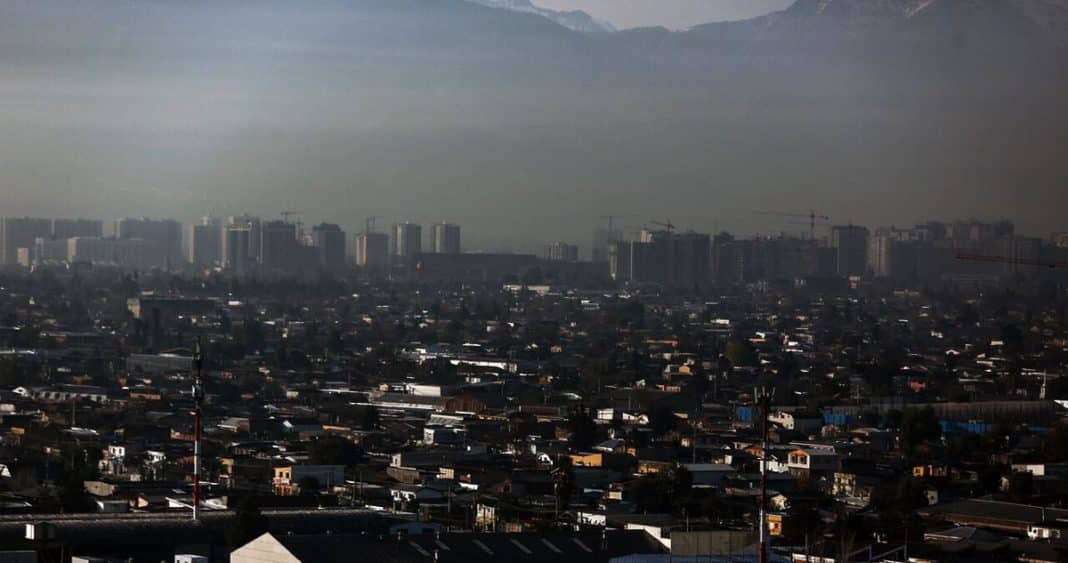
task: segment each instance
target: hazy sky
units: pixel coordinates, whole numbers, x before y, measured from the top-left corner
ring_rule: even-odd
[[[674,28],[684,28],[713,21],[738,19],[762,15],[788,6],[794,0],[535,0],[535,4],[558,10],[581,9],[620,28],[658,25]]]
[[[753,211],[819,211],[839,222],[878,226],[967,217],[1016,219],[1025,233],[1043,234],[1063,228],[1064,178],[1068,177],[1067,81],[1045,67],[997,63],[997,41],[972,41],[975,58],[964,58],[958,45],[925,50],[922,60],[887,50],[876,65],[838,48],[838,56],[781,56],[774,50],[721,51],[717,41],[674,47],[675,37],[645,48],[644,36],[586,38],[534,17],[437,0],[352,0],[344,2],[269,2],[0,0],[0,213],[6,216],[172,217],[185,221],[246,212],[273,219],[283,210],[300,211],[307,225],[329,220],[355,233],[374,214],[381,228],[395,220],[460,222],[467,249],[539,251],[545,240],[566,240],[588,249],[593,229],[610,213],[629,234],[656,219],[701,232],[728,230],[740,235],[807,231],[808,226]],[[776,7],[769,0],[670,0],[650,1],[567,0],[626,26],[625,13],[694,13],[683,9],[712,8],[689,23]]]

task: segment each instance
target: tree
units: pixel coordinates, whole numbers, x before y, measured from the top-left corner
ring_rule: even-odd
[[[298,485],[299,490],[302,495],[313,494],[318,492],[320,488],[319,480],[312,476],[305,476],[299,480]]]
[[[372,430],[378,427],[379,421],[379,414],[377,409],[373,406],[368,406],[363,408],[360,420],[361,428],[368,430]]]
[[[669,408],[665,406],[658,406],[650,412],[649,421],[649,425],[656,435],[660,435],[665,433],[674,428],[678,420],[673,411]]]
[[[89,512],[90,504],[84,486],[84,482],[77,474],[72,473],[64,475],[57,492],[58,500],[64,513],[80,513]]]
[[[580,406],[572,415],[568,421],[567,426],[571,433],[570,441],[577,450],[583,451],[591,449],[596,442],[597,438],[597,428],[596,424],[585,408]]]
[[[942,432],[941,426],[931,407],[926,407],[922,409],[907,409],[903,412],[901,422],[900,437],[902,448],[907,455],[913,455],[919,447],[941,438]]]
[[[730,340],[727,344],[725,352],[725,356],[732,366],[750,366],[756,364],[756,355],[748,341],[735,337]]]
[[[565,456],[561,458],[560,464],[555,473],[554,491],[557,509],[557,512],[568,507],[574,489],[573,470],[570,458]]]
[[[921,481],[910,476],[905,476],[894,486],[876,487],[872,493],[871,502],[872,507],[881,513],[897,513],[901,514],[908,513],[927,504],[925,488]]]
[[[262,534],[267,530],[267,522],[255,504],[251,499],[245,498],[237,505],[234,516],[225,533],[228,544],[233,549],[241,546]]]
[[[879,414],[875,409],[868,408],[860,412],[858,416],[858,421],[861,425],[869,427],[874,427],[878,425],[880,419]]]
[[[646,476],[638,479],[631,487],[631,499],[635,504],[639,511],[646,513],[653,512],[664,512],[667,508],[666,499],[663,493],[662,480],[656,477]]]
[[[677,509],[685,505],[688,501],[692,491],[693,477],[690,471],[680,464],[675,466],[670,475],[672,504]]]
[[[886,412],[884,423],[885,428],[890,429],[900,429],[903,415],[902,411],[897,409],[891,409]]]
[[[1068,459],[1068,424],[1060,423],[1053,426],[1045,442],[1045,449],[1049,458],[1056,461],[1060,461]]]
[[[96,471],[95,464],[91,467],[87,462],[90,458],[86,448],[73,444],[63,447],[62,452],[64,467],[63,474],[56,493],[60,504],[65,513],[75,513],[88,512],[90,508],[90,502],[84,487],[84,482],[87,477],[93,477]]]
[[[632,326],[638,328],[644,327],[644,306],[640,301],[634,300],[629,300],[620,307],[618,312],[620,324]]]
[[[359,464],[363,458],[363,450],[350,440],[337,436],[326,435],[319,438],[310,444],[309,451],[311,462],[317,465],[343,465],[349,467]]]
[[[1025,502],[1034,492],[1034,481],[1032,473],[1028,472],[1012,472],[1007,480],[1007,493],[1012,500],[1016,502]]]
[[[692,475],[684,466],[677,465],[670,470],[659,475],[641,477],[632,484],[630,492],[632,501],[637,505],[639,510],[646,512],[661,512],[678,511],[688,503],[692,489]]]

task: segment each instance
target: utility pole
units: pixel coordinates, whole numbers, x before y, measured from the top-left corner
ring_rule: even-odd
[[[760,468],[761,480],[759,516],[759,542],[758,563],[767,563],[768,559],[767,508],[767,479],[769,420],[768,422],[770,408],[771,394],[765,386],[754,391],[754,401],[760,409],[761,423],[761,451]]]
[[[691,463],[696,465],[696,452],[697,432],[698,428],[697,427],[696,420],[694,420],[692,426],[693,424],[693,433],[691,447],[692,452],[692,456]]]
[[[201,411],[203,394],[202,389],[202,375],[203,361],[199,340],[195,346],[194,359],[195,378],[192,391],[194,406],[194,449],[193,472],[193,520],[198,522],[200,509],[200,477],[201,455]]]

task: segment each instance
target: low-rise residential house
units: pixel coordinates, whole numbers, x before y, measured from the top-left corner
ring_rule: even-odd
[[[97,386],[60,384],[51,386],[39,387],[17,387],[12,391],[17,395],[43,402],[68,402],[78,400],[86,400],[94,403],[101,404],[108,402],[109,398],[107,390]]]
[[[683,464],[682,467],[686,469],[692,476],[692,484],[696,487],[716,487],[721,485],[725,479],[737,473],[736,469],[730,465],[718,464]]]
[[[329,488],[345,482],[344,473],[344,466],[338,465],[288,465],[274,468],[274,474],[273,483],[276,493],[283,496],[301,493],[300,487],[302,482],[313,478],[319,488]]]
[[[837,497],[850,497],[861,500],[861,504],[868,504],[874,491],[882,484],[882,480],[877,477],[868,475],[864,475],[852,472],[834,472],[831,493],[831,494]]]
[[[428,426],[423,429],[423,442],[428,445],[450,445],[463,443],[466,439],[467,432],[465,428],[460,427]]]
[[[770,414],[768,417],[769,422],[780,425],[785,429],[800,432],[806,434],[818,432],[824,424],[823,417],[817,413],[810,414],[798,412],[797,413],[780,411]]]
[[[396,485],[390,488],[390,495],[393,500],[405,507],[409,507],[417,503],[438,501],[445,499],[445,494],[438,490],[429,487],[417,485]]]
[[[1034,523],[1028,526],[1027,533],[1028,538],[1034,541],[1059,539],[1068,537],[1068,520],[1055,520]]]
[[[806,479],[816,474],[829,474],[837,470],[839,466],[839,455],[833,451],[810,449],[797,449],[789,453],[787,464],[790,473],[799,478]]]

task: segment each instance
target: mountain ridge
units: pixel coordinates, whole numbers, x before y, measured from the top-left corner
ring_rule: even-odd
[[[1020,39],[1040,27],[1057,30],[1062,6],[1046,2],[1012,3],[1013,24],[983,17],[984,5],[931,5],[908,19],[859,16],[845,4],[814,4],[818,12],[784,14],[688,32],[648,29],[609,33],[578,33],[538,15],[491,8],[457,0],[0,0],[0,64],[6,70],[0,94],[0,162],[6,185],[22,187],[9,213],[30,214],[59,206],[84,214],[204,215],[206,201],[221,211],[262,213],[290,208],[299,196],[302,210],[336,222],[373,213],[397,217],[432,213],[486,232],[533,233],[532,222],[561,230],[561,237],[587,236],[586,227],[559,214],[602,215],[606,205],[625,213],[670,217],[692,202],[709,201],[728,227],[749,228],[742,218],[774,198],[778,206],[803,209],[818,204],[829,215],[873,223],[910,221],[922,201],[924,213],[989,214],[1008,207],[1051,228],[1064,222],[1057,206],[1066,172],[1061,148],[1068,144],[1065,59],[1045,40]]]
[[[529,0],[468,0],[468,1],[482,6],[538,15],[556,23],[571,30],[586,33],[609,33],[617,31],[615,27],[605,21],[596,18],[586,12],[579,10],[573,10],[563,11],[544,8],[535,5]]]
[[[917,42],[929,41],[949,36],[992,34],[1003,38],[1039,40],[1058,47],[1068,46],[1064,40],[1068,35],[1068,3],[1064,0],[798,0],[783,10],[745,20],[705,24],[694,27],[681,35],[738,34],[747,30],[754,35],[748,39],[758,40],[776,34],[807,34],[815,38],[835,34],[860,39],[903,40]]]

